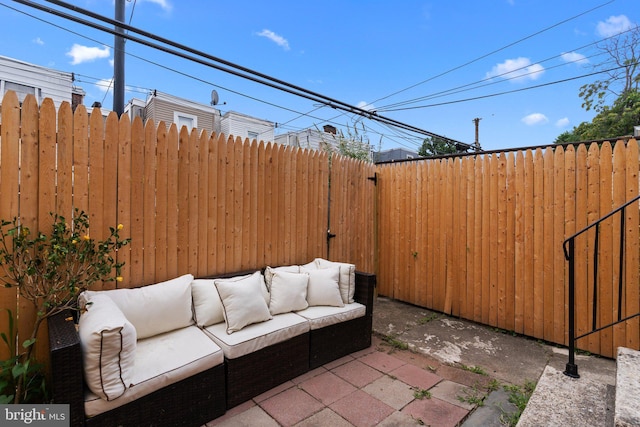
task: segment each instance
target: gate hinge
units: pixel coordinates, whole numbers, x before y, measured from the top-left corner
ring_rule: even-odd
[[[377,172],[375,172],[373,177],[369,177],[366,179],[373,181],[375,186],[376,184],[377,186],[377,183],[378,177]]]

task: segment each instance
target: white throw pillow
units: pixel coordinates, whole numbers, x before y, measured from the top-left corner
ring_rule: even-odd
[[[339,279],[340,271],[338,267],[333,268],[310,270],[302,268],[303,272],[309,275],[309,281],[307,289],[307,301],[310,306],[330,306],[343,307],[344,305],[340,291],[339,284]]]
[[[81,315],[79,321],[79,334],[83,357],[85,379],[88,387],[95,394],[108,401],[113,400],[123,395],[132,382],[136,345],[136,330],[111,298],[103,292],[95,292],[90,295],[85,292],[79,296],[80,307],[85,310]]]
[[[307,289],[309,277],[306,273],[292,273],[284,271],[274,271],[273,273],[270,291],[270,297],[269,310],[272,315],[302,310],[308,307],[306,299]]]
[[[192,282],[191,287],[193,300],[195,321],[198,327],[206,327],[215,324],[220,323],[224,321],[224,316],[222,303],[213,279],[197,279]]]
[[[267,266],[265,269],[264,277],[265,279],[265,284],[270,293],[271,288],[272,278],[274,273],[279,271],[281,272],[300,273],[300,266],[296,265],[292,265],[290,266],[273,267]]]
[[[228,334],[238,331],[248,325],[272,319],[262,290],[264,286],[262,275],[259,271],[251,275],[235,279],[214,279],[214,283],[223,305],[223,312],[227,327]]]
[[[336,267],[339,267],[340,271],[340,275],[339,284],[342,297],[344,303],[347,304],[355,302],[354,298],[355,290],[355,265],[353,264],[329,261],[321,258],[316,258],[315,261],[320,269]]]
[[[317,263],[315,260],[300,266],[301,268],[301,272],[304,268],[304,270],[316,270],[319,268]]]
[[[142,339],[185,327],[193,324],[191,285],[193,277],[190,273],[177,278],[163,282],[138,288],[126,289],[119,289],[104,291],[86,291],[91,294],[97,292],[105,293],[112,299],[136,329],[138,339]]]

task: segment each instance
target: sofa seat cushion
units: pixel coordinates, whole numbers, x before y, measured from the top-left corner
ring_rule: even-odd
[[[309,321],[311,330],[314,330],[365,316],[366,312],[366,306],[359,303],[350,303],[352,304],[347,304],[342,307],[322,306],[312,306],[302,311],[295,313],[305,318]]]
[[[121,397],[107,402],[88,390],[85,396],[85,411],[87,416],[91,417],[118,407],[135,400],[154,391],[224,363],[224,356],[222,350],[201,330],[194,325],[141,340],[138,339],[135,360],[135,367],[132,377],[132,384]]]
[[[224,323],[220,323],[208,327],[204,329],[209,335],[222,349],[226,358],[230,359],[234,359],[262,349],[271,345],[285,341],[293,337],[308,333],[310,329],[309,322],[304,318],[293,313],[284,313],[275,316],[271,319],[267,321],[250,325],[232,334],[226,334],[226,327]]]

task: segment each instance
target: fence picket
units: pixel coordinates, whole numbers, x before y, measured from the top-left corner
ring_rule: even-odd
[[[542,220],[543,234],[544,232],[543,241],[548,242],[553,248],[556,240],[555,236],[554,223],[555,200],[554,195],[554,150],[547,148],[543,154],[543,195],[540,200],[543,204],[542,212],[543,216]],[[549,249],[545,246],[542,250],[542,264],[543,286],[541,286],[542,294],[542,301],[543,335],[546,340],[553,341],[554,333],[554,267],[555,251]]]
[[[40,228],[40,218],[38,218],[39,176],[38,169],[39,148],[38,128],[39,114],[37,102],[33,95],[28,95],[23,102],[22,107],[20,142],[21,155],[20,162],[20,189],[19,202],[20,210],[19,219],[21,224],[30,228],[33,236]],[[32,303],[20,296],[18,311],[14,310],[14,314],[17,318],[18,334],[18,345],[22,344],[25,340],[30,339],[35,324],[36,310]],[[39,360],[46,360],[48,345],[44,328],[40,328],[35,349],[35,357]],[[42,225],[50,222],[48,214],[46,218],[42,218]]]
[[[130,207],[131,227],[129,235],[131,239],[130,252],[130,275],[129,280],[123,280],[123,287],[132,287],[138,284],[144,284],[144,227],[152,224],[146,224],[144,220],[144,167],[145,163],[144,154],[145,135],[142,120],[138,117],[134,119],[131,129],[131,188]],[[168,267],[172,264],[168,263]]]
[[[141,163],[143,166],[143,181],[142,197],[141,201],[143,218],[155,218],[156,210],[156,191],[157,187],[156,176],[156,150],[157,142],[156,127],[152,121],[147,121],[144,126],[143,135],[144,140],[142,149],[143,159]],[[143,284],[150,284],[157,281],[156,274],[156,222],[145,221],[143,225],[143,233],[142,237],[143,251]]]
[[[72,109],[68,102],[63,102],[58,110],[57,131],[57,140],[56,197],[56,206],[55,211],[67,218],[72,218],[73,202],[72,172],[73,164],[73,134],[74,130]]]
[[[119,120],[117,114],[112,112],[108,116],[105,125],[104,154],[104,170],[102,194],[104,199],[103,204],[103,227],[102,234],[103,238],[109,237],[109,227],[116,227],[118,223],[118,206],[117,201],[118,181],[117,177],[118,163]],[[114,289],[117,285],[116,281],[103,282],[103,289]]]
[[[117,169],[117,197],[118,223],[123,224],[122,238],[130,237],[132,233],[131,202],[132,186],[131,163],[132,159],[131,146],[131,124],[129,116],[125,115],[119,120],[118,129],[118,137],[117,148],[118,152]],[[122,283],[115,284],[118,287],[125,283],[131,283],[131,253],[130,246],[126,246],[118,251],[117,256],[117,262],[125,262],[121,272],[123,279]]]
[[[168,233],[168,226],[167,222],[168,216],[168,138],[166,125],[162,124],[156,126],[155,138],[156,152],[156,177],[155,179],[156,187],[155,191],[156,203],[155,242],[155,270],[157,278],[164,277],[168,277],[168,249],[167,245]],[[148,125],[153,127],[153,124]]]
[[[181,223],[178,214],[178,204],[180,187],[179,178],[179,139],[178,130],[176,126],[172,124],[169,128],[167,136],[167,237],[167,279],[175,277],[179,275],[178,260],[178,236],[185,232],[185,224]],[[161,121],[158,125],[159,128],[166,125]]]
[[[56,114],[55,107],[51,99],[47,98],[42,104],[40,108],[39,122],[38,126],[40,134],[39,138],[38,175],[39,186],[38,195],[38,218],[46,223],[51,213],[56,212],[56,121]]]
[[[598,313],[600,326],[610,324],[613,320],[613,313],[611,312],[613,305],[613,297],[612,292],[615,286],[612,282],[613,276],[613,260],[612,251],[618,249],[613,247],[613,224],[614,218],[612,217],[600,224],[599,271],[599,296],[600,300]],[[603,215],[613,210],[612,196],[613,186],[612,180],[613,176],[612,149],[610,142],[604,142],[600,149],[600,212]],[[610,327],[600,332],[600,349],[607,354],[613,354],[612,344],[613,332]]]
[[[499,156],[497,164],[497,210],[496,214],[497,220],[497,232],[495,238],[497,242],[497,248],[496,252],[497,258],[496,270],[497,304],[497,324],[499,328],[506,329],[507,319],[507,279],[506,275],[507,257],[507,218],[508,214],[507,207],[507,172],[506,153]]]
[[[624,308],[619,313],[618,306],[618,299],[624,296],[624,288],[621,294],[619,288],[619,280],[624,279],[624,270],[620,272],[621,247],[621,237],[618,230],[625,231],[622,228],[622,215],[627,213],[621,213],[612,217],[612,241],[611,252],[612,258],[611,293],[612,299],[610,308],[612,317],[611,321],[617,321],[618,315],[623,316]],[[613,209],[625,203],[626,190],[625,185],[626,178],[625,167],[625,159],[626,149],[623,141],[613,146],[613,170],[612,181],[613,191],[611,204]],[[626,338],[625,324],[621,323],[613,327],[612,333],[613,349],[620,345],[624,345]],[[605,311],[608,308],[602,307]]]
[[[104,158],[105,152],[104,148],[105,142],[104,137],[105,133],[103,117],[99,108],[93,108],[89,118],[89,138],[87,158],[88,168],[88,212],[90,224],[90,235],[97,241],[103,240],[105,235],[104,228],[105,227],[104,216],[105,201],[104,196],[104,179],[105,169]],[[96,283],[96,289],[102,289],[102,283]]]
[[[592,143],[589,147],[587,157],[587,178],[588,182],[587,195],[587,224],[593,223],[601,216],[605,214],[600,212],[600,170],[599,166],[600,150],[596,143]],[[590,320],[593,307],[593,300],[591,297],[594,291],[594,264],[593,259],[595,230],[591,230],[590,232],[586,233],[588,262],[587,267],[588,301],[588,311]],[[588,345],[587,350],[599,354],[601,350],[600,343],[600,334],[596,333],[585,338],[586,344]]]
[[[88,212],[89,203],[88,190],[88,118],[88,114],[84,106],[80,105],[75,109],[73,124],[74,125],[73,138],[73,208],[82,211]]]
[[[505,321],[504,328],[511,331],[515,330],[515,283],[514,279],[515,275],[515,218],[514,214],[515,210],[515,161],[513,153],[507,153],[506,188],[506,240],[505,283],[506,289],[505,296],[506,300],[505,309]]]
[[[534,336],[539,337],[544,337],[544,252],[546,248],[544,246],[544,176],[543,157],[543,153],[541,149],[536,149],[534,153],[534,158],[533,207],[533,280],[532,284],[533,296],[532,300],[533,304],[533,316]]]
[[[565,172],[566,168],[565,161],[566,156],[563,147],[558,147],[554,152],[554,168],[553,173],[554,187],[553,218],[553,233],[552,248],[561,248],[565,237],[569,235],[565,231],[565,219],[568,215],[565,211]],[[565,321],[566,306],[565,277],[565,263],[563,252],[560,250],[551,251],[553,255],[553,279],[551,279],[553,290],[553,323],[552,328],[554,336],[553,341],[555,342],[564,343],[566,330]]]
[[[640,244],[639,209],[632,207],[626,210],[625,224],[626,228],[625,239],[625,252],[627,256],[625,266],[625,296],[624,303],[627,316],[640,312],[640,290],[637,285],[640,281]],[[625,195],[627,201],[639,194],[639,180],[638,173],[640,166],[639,146],[637,142],[629,141],[626,147],[625,157],[626,161],[626,181],[627,191]],[[636,349],[640,348],[640,319],[638,317],[626,322],[626,337],[625,346]]]

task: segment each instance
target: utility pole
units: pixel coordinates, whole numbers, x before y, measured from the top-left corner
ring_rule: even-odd
[[[120,26],[116,25],[115,28],[116,34],[114,37],[114,83],[113,106],[113,110],[119,116],[124,112],[124,92],[125,82],[124,73],[125,51],[125,39],[119,34],[124,34],[124,30]],[[125,14],[125,0],[115,0],[115,20],[120,23],[124,24]]]
[[[480,149],[479,136],[479,123],[481,119],[482,118],[475,118],[471,121],[473,121],[475,125],[475,141],[474,143],[477,148]]]

